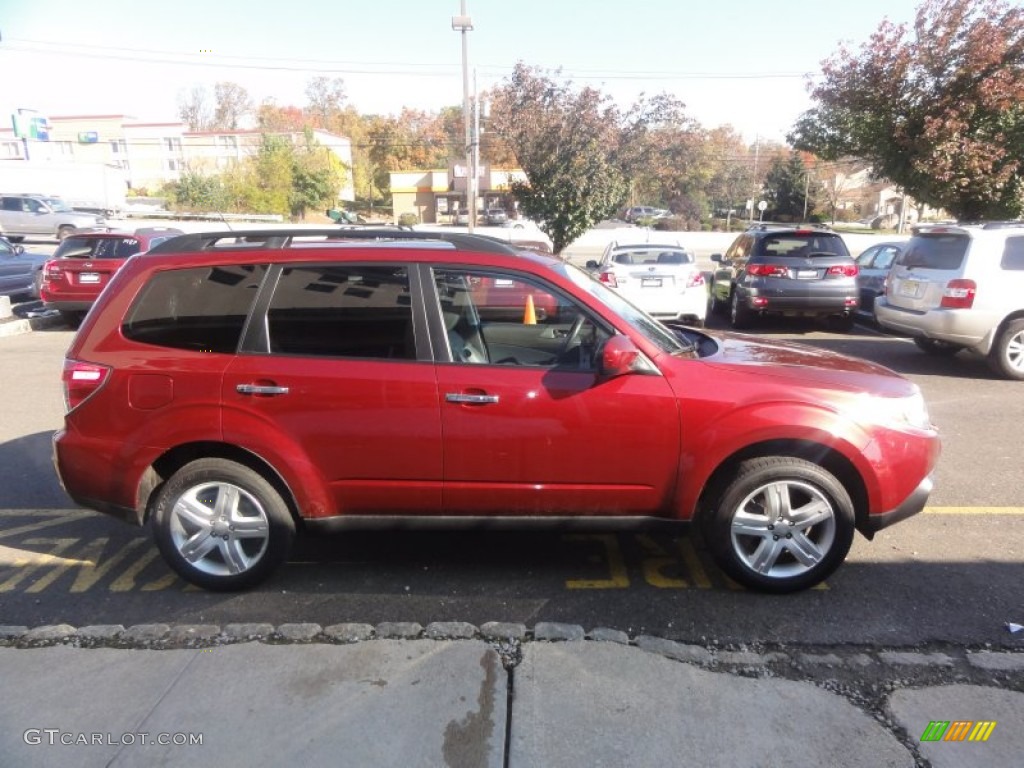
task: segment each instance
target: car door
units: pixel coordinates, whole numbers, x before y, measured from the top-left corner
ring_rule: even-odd
[[[676,399],[661,375],[629,375],[607,380],[598,377],[596,359],[601,343],[615,332],[572,297],[538,279],[515,272],[437,266],[433,271],[434,303],[433,336],[439,338],[437,374],[444,450],[444,487],[442,505],[446,514],[615,515],[659,514],[669,504],[677,477],[680,433]],[[464,343],[473,348],[472,354],[459,354]],[[502,288],[483,291],[488,282]]]
[[[238,355],[226,371],[223,388],[225,438],[239,445],[262,444],[270,451],[286,453],[289,462],[301,462],[323,477],[338,512],[345,514],[411,514],[436,512],[441,500],[442,459],[437,387],[424,325],[418,329],[407,266],[323,264],[283,267],[272,277],[273,291],[258,312],[244,343],[245,353]],[[333,511],[306,511],[315,516]]]
[[[23,198],[18,196],[5,196],[0,199],[0,222],[5,235],[22,236],[31,232],[27,219],[32,215],[25,211],[23,205]]]

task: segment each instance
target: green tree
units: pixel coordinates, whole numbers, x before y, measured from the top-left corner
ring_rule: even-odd
[[[556,255],[597,222],[613,213],[625,198],[627,186],[623,172],[613,159],[622,139],[619,113],[606,96],[591,87],[576,91],[569,85],[563,85],[520,62],[506,84],[496,90],[491,120],[492,127],[508,143],[527,178],[527,183],[513,182],[512,191],[526,215],[536,220],[552,241]]]
[[[808,212],[814,209],[820,188],[820,183],[812,179],[799,154],[793,151],[787,160],[777,156],[773,161],[765,177],[763,190],[764,198],[768,204],[767,217],[779,221],[799,221],[803,219],[805,207]]]
[[[1013,217],[1024,212],[1024,7],[1001,0],[927,0],[918,8],[913,29],[884,21],[856,55],[843,47],[823,65],[823,80],[810,91],[817,105],[801,116],[789,138],[792,144],[830,161],[852,156],[870,163],[876,175],[893,181],[916,199],[965,219]]]

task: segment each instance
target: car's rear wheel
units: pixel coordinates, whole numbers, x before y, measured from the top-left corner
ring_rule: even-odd
[[[250,587],[264,580],[287,557],[295,532],[295,524],[288,507],[279,493],[266,479],[252,469],[224,459],[208,458],[193,461],[177,471],[159,491],[153,504],[152,523],[157,545],[169,565],[184,579],[208,590],[225,591]]]
[[[989,362],[994,371],[1004,377],[1017,380],[1024,380],[1024,319],[1017,319],[1008,323],[999,335],[989,355]]]
[[[75,227],[71,225],[63,225],[58,228],[57,233],[57,237],[59,241],[64,241],[68,237],[74,234],[75,230]]]
[[[914,342],[921,350],[931,355],[938,356],[953,356],[963,348],[958,345],[943,341],[924,337],[914,337]]]
[[[851,545],[855,528],[853,504],[847,491],[833,475],[818,465],[798,458],[777,456],[752,459],[740,464],[735,475],[714,497],[704,520],[705,537],[718,566],[738,583],[755,590],[777,593],[785,593],[811,587],[829,576],[844,560]]]
[[[731,293],[730,314],[730,319],[732,327],[736,329],[744,329],[749,327],[752,323],[754,313],[746,307],[740,298],[737,290],[733,289]]]
[[[85,316],[85,312],[76,310],[59,310],[59,313],[63,321],[71,328],[78,328]]]
[[[718,297],[715,284],[712,284],[710,291],[710,312],[717,315],[725,315],[729,308],[728,303],[722,299]]]

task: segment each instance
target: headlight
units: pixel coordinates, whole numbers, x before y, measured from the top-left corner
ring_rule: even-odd
[[[934,430],[923,395],[918,391],[909,396],[896,398],[881,397],[867,394],[863,395],[857,409],[870,421],[877,424],[901,428],[910,427],[922,430]]]

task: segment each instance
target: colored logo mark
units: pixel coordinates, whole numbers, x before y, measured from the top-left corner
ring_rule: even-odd
[[[921,742],[953,741],[960,742],[966,741],[983,742],[987,741],[997,725],[997,721],[930,721],[920,738]]]

